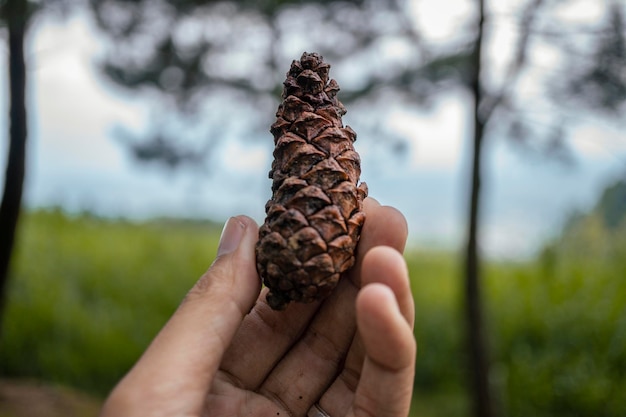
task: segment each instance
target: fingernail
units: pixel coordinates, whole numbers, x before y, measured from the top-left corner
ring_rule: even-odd
[[[242,221],[232,216],[226,223],[222,231],[218,248],[217,256],[228,254],[236,250],[243,237],[246,225]]]

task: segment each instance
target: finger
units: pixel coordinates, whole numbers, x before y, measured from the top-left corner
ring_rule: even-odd
[[[404,251],[408,234],[408,228],[406,220],[400,211],[390,206],[381,206],[375,199],[367,198],[364,203],[364,207],[366,212],[366,218],[364,229],[357,250],[357,262],[348,275],[359,285],[361,275],[362,263],[366,253],[375,246],[388,246],[395,249],[401,253]]]
[[[287,352],[302,335],[319,307],[319,302],[311,304],[290,303],[284,311],[278,312],[271,309],[266,302],[264,289],[252,311],[244,320],[224,358],[221,368],[238,386],[255,391]],[[407,232],[406,222],[401,213],[390,207],[381,206],[374,199],[366,198],[364,206],[366,217],[357,252],[356,268],[360,270],[361,258],[373,247],[380,244],[390,245],[400,251],[404,248]],[[339,298],[344,297],[341,289],[349,286],[339,285],[335,292]],[[352,297],[349,302],[355,302]]]
[[[244,215],[230,219],[225,226],[215,262],[190,291],[181,305],[155,339],[137,364],[119,385],[125,388],[117,390],[129,395],[150,398],[153,406],[156,399],[165,403],[172,398],[164,398],[160,392],[182,392],[191,399],[184,410],[170,410],[172,415],[191,415],[199,410],[202,404],[194,402],[204,398],[205,392],[216,372],[223,354],[244,317],[252,306],[260,290],[260,283],[256,272],[254,246],[257,239],[258,229],[254,221]],[[143,404],[140,399],[135,398],[134,404]],[[164,404],[162,410],[168,410],[168,404]],[[186,401],[177,401],[180,405]]]
[[[406,262],[400,252],[388,246],[378,246],[369,251],[363,260],[362,279],[362,285],[365,286],[371,283],[377,283],[384,284],[392,290],[398,303],[400,310],[407,322],[412,328],[414,323],[414,302],[411,290],[409,275]]]
[[[374,283],[382,284],[390,288],[397,301],[402,315],[408,324],[412,327],[414,320],[414,306],[406,264],[402,255],[392,248],[386,247],[376,247],[369,251],[363,261],[363,272],[362,281],[364,286]],[[356,388],[361,375],[366,350],[358,333],[351,346],[342,371],[319,401],[321,407],[331,415],[345,415],[353,401]]]
[[[357,299],[357,322],[366,352],[366,356],[360,380],[356,391],[352,408],[348,415],[358,416],[363,415],[382,417],[404,417],[408,415],[413,388],[416,345],[412,330],[402,313],[391,289],[385,285],[374,283],[363,288]]]

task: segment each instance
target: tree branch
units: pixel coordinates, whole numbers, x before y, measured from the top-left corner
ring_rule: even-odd
[[[514,86],[520,74],[526,63],[528,47],[532,31],[531,30],[539,10],[543,4],[545,0],[534,0],[529,3],[524,12],[520,21],[521,33],[515,49],[516,52],[511,64],[508,69],[504,82],[499,92],[491,96],[489,102],[481,103],[481,107],[480,112],[484,122],[488,123],[497,107],[499,107],[510,95],[514,89]]]

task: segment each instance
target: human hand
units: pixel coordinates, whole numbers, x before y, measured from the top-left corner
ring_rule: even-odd
[[[190,291],[178,309],[137,363],[112,392],[101,411],[101,417],[136,416],[192,416],[335,417],[352,416],[407,417],[412,394],[416,348],[413,332],[414,309],[405,262],[402,255],[407,235],[406,223],[402,215],[393,208],[381,206],[369,197],[365,202],[366,219],[358,249],[356,265],[325,301],[308,304],[291,303],[284,311],[272,311],[264,299],[268,288],[262,288],[255,267],[254,247],[258,237],[258,227],[252,219],[242,216],[231,218],[224,228],[216,260]]]

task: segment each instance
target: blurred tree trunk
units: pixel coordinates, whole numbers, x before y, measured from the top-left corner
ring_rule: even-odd
[[[467,323],[467,335],[470,384],[474,417],[493,417],[495,412],[489,382],[489,360],[482,313],[481,309],[480,284],[480,261],[478,245],[481,182],[481,165],[486,119],[481,113],[481,103],[483,99],[482,88],[480,79],[481,67],[481,54],[484,35],[484,0],[478,0],[479,12],[478,32],[472,56],[470,86],[474,101],[473,111],[474,121],[471,187],[465,260],[465,312]]]
[[[4,17],[7,21],[9,52],[10,114],[9,150],[6,170],[4,191],[0,208],[0,326],[4,309],[11,257],[13,250],[21,205],[25,168],[26,145],[27,131],[25,99],[26,75],[24,52],[24,42],[27,19],[27,0],[8,0],[4,7]]]
[[[519,24],[519,36],[512,61],[505,76],[505,80],[499,91],[488,91],[481,82],[482,52],[484,43],[485,13],[485,0],[477,0],[479,18],[475,43],[470,58],[470,70],[469,89],[474,99],[473,114],[474,125],[469,208],[467,224],[467,242],[465,255],[464,276],[466,331],[470,377],[469,381],[472,398],[474,417],[492,417],[498,414],[491,385],[489,381],[490,369],[489,345],[486,336],[486,325],[483,318],[481,294],[481,264],[479,248],[480,229],[483,142],[487,134],[487,126],[496,110],[505,103],[510,103],[515,93],[515,84],[527,62],[529,44],[533,25],[544,3],[544,0],[532,0],[528,2],[521,16]]]

